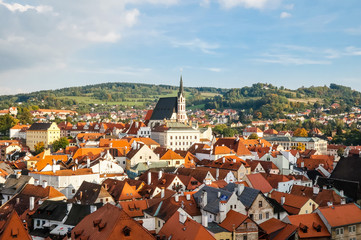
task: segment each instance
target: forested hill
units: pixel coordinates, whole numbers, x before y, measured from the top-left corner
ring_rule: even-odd
[[[222,109],[227,108],[242,110],[251,114],[255,114],[259,118],[270,118],[281,117],[286,113],[305,110],[308,108],[329,108],[333,103],[338,103],[339,107],[334,111],[348,111],[354,106],[358,106],[361,101],[361,93],[353,90],[351,88],[335,84],[328,86],[301,88],[294,90],[288,89],[284,87],[278,87],[268,84],[258,83],[248,87],[228,89],[205,87],[193,88],[185,87],[188,107],[203,109],[212,108]],[[144,108],[156,102],[159,97],[176,96],[178,90],[178,86],[144,84],[134,83],[105,83],[101,84],[67,88],[6,96],[0,96],[0,110],[15,105],[24,107],[59,108],[75,109],[81,112],[86,112],[93,108],[101,110],[118,109],[122,109],[132,107]]]

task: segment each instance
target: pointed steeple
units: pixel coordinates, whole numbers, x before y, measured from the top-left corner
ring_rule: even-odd
[[[181,94],[184,96],[184,91],[183,93],[184,88],[183,90],[183,85],[182,74],[180,77],[180,86],[178,96]]]

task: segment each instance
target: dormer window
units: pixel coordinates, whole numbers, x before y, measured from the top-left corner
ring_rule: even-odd
[[[123,232],[124,236],[130,236],[131,229],[127,226],[126,225],[123,229]]]

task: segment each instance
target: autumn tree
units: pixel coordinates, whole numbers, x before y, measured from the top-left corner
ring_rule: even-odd
[[[65,137],[63,137],[53,142],[52,147],[53,145],[53,149],[55,152],[59,150],[60,149],[65,149],[67,145],[68,147],[69,143],[69,142],[67,138]]]
[[[252,133],[248,138],[249,139],[258,139],[259,138],[257,134],[256,133]]]
[[[13,117],[9,114],[5,114],[7,115],[0,116],[0,131],[2,135],[8,135],[9,133],[9,129],[16,125],[18,122],[18,120]]]
[[[296,137],[308,137],[308,131],[304,128],[299,128],[295,130],[293,135]]]
[[[45,147],[44,142],[39,142],[34,146],[35,152],[36,155],[44,151]]]

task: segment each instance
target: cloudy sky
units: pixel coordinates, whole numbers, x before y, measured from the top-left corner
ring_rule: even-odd
[[[108,82],[135,82],[178,85],[179,77],[182,71],[185,86],[239,87],[248,86],[257,82],[269,83],[294,89],[302,86],[323,85],[336,82],[361,91],[361,0],[353,0],[182,0],[26,0],[0,0],[0,94],[12,94],[44,89],[52,89]]]

